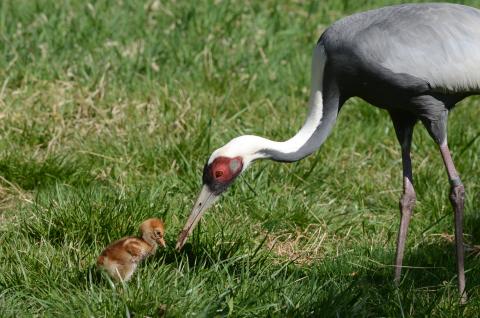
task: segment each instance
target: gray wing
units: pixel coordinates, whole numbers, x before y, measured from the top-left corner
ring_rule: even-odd
[[[453,92],[480,92],[480,10],[466,6],[450,4],[418,4],[393,6],[354,15],[341,20],[332,26],[333,34],[341,36],[343,41],[348,41],[358,55],[374,67],[378,64],[392,72],[408,74],[427,81],[433,90]]]

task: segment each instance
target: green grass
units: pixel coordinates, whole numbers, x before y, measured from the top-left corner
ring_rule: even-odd
[[[392,286],[394,247],[399,219],[398,202],[401,192],[401,162],[399,149],[388,114],[357,99],[350,100],[341,112],[333,133],[319,152],[295,164],[257,162],[206,216],[182,253],[173,251],[174,242],[189,213],[201,182],[201,169],[210,152],[240,134],[257,134],[281,141],[294,134],[304,119],[309,83],[310,53],[323,29],[343,15],[401,1],[366,0],[284,1],[104,1],[0,0],[0,316],[154,317],[166,310],[166,316],[323,316],[432,316],[441,317],[476,316],[480,307],[480,265],[476,253],[469,252],[466,261],[467,290],[471,301],[464,307],[457,306],[455,258],[451,240],[453,217],[448,198],[449,186],[439,153],[421,125],[415,129],[413,155],[417,202],[404,263],[409,266],[399,288]],[[467,189],[465,239],[470,246],[480,245],[480,125],[480,98],[469,98],[452,113],[449,129],[450,148]],[[144,263],[127,286],[113,286],[93,267],[97,256],[107,243],[135,232],[143,219],[156,216],[166,220],[168,247]]]

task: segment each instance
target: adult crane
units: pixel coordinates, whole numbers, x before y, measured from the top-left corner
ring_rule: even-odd
[[[246,135],[235,138],[211,154],[203,170],[203,187],[177,242],[177,248],[181,249],[187,238],[204,213],[241,173],[256,159],[268,159],[281,162],[295,162],[311,154],[321,146],[333,128],[342,105],[351,97],[357,96],[377,107],[383,108],[389,112],[401,148],[403,171],[403,194],[400,200],[401,221],[397,240],[395,264],[395,282],[400,280],[407,231],[416,198],[413,182],[410,152],[414,125],[420,120],[439,148],[451,184],[450,200],[454,210],[456,258],[459,290],[462,302],[466,301],[465,286],[463,234],[464,188],[453,162],[447,143],[447,114],[460,101],[468,96],[480,93],[480,10],[467,6],[452,4],[407,4],[382,8],[352,15],[339,20],[324,31],[313,51],[310,100],[308,116],[302,128],[291,138],[283,142],[272,141],[258,136]]]

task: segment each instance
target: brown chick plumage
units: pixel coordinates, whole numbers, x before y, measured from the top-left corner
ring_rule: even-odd
[[[141,261],[155,252],[158,245],[162,247],[166,246],[164,238],[164,225],[161,219],[152,218],[143,222],[140,226],[141,237],[126,237],[112,243],[104,249],[98,258],[97,262],[97,266],[105,270],[111,278],[117,281],[128,281]]]

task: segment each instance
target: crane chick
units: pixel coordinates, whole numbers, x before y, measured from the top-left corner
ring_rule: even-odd
[[[107,272],[110,277],[116,281],[128,281],[131,277],[141,261],[155,252],[158,245],[162,247],[166,247],[164,236],[164,224],[162,220],[155,218],[150,218],[143,222],[140,226],[141,237],[126,237],[114,242],[105,248],[97,259],[97,266]]]

